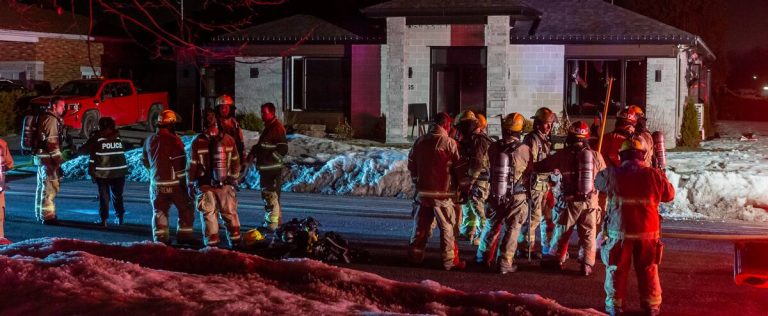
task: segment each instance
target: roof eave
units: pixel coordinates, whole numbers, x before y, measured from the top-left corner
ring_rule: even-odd
[[[481,7],[467,8],[454,8],[450,7],[438,8],[422,8],[418,9],[400,8],[378,8],[372,7],[361,10],[367,16],[373,18],[398,17],[425,16],[496,16],[506,15],[532,18],[542,15],[540,11],[528,7],[518,6],[503,8],[485,8]]]

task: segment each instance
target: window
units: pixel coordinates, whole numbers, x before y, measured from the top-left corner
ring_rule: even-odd
[[[590,116],[601,114],[604,110],[609,78],[614,78],[609,99],[608,116],[616,115],[618,111],[629,105],[636,105],[645,109],[647,76],[645,59],[568,59],[567,64],[567,83],[566,108],[570,114]]]
[[[101,71],[100,67],[82,66],[80,66],[81,78],[84,79],[92,79],[97,78],[101,75]]]
[[[348,60],[341,58],[324,58],[292,57],[287,59],[285,65],[288,69],[286,76],[288,91],[286,91],[287,103],[292,111],[302,111],[343,112],[349,108],[349,84],[350,73]]]

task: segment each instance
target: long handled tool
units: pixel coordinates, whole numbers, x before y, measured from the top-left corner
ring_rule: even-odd
[[[606,122],[608,110],[608,106],[610,101],[610,98],[612,87],[613,82],[615,79],[609,76],[608,81],[608,85],[604,104],[604,108],[602,117],[601,122],[601,126],[598,143],[597,151],[601,153],[601,149]]]

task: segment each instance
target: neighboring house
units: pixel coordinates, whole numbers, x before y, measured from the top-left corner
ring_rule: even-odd
[[[715,59],[700,37],[600,0],[394,0],[363,9],[368,18],[386,20],[385,37],[350,31],[313,16],[294,16],[217,37],[216,42],[241,47],[242,56],[235,58],[235,98],[241,110],[257,111],[258,104],[269,101],[279,105],[284,117],[300,115],[317,119],[321,114],[334,113],[348,117],[359,135],[371,135],[378,116],[386,116],[386,142],[408,143],[412,124],[409,115],[432,117],[436,112],[445,111],[454,114],[467,109],[483,113],[489,118],[489,132],[495,135],[500,133],[499,115],[515,112],[530,116],[542,105],[567,114],[571,120],[584,119],[590,121],[603,108],[607,78],[614,78],[608,113],[614,115],[618,109],[635,103],[646,110],[651,130],[661,130],[666,134],[668,147],[674,147],[682,122],[683,108],[688,96],[708,101],[708,72],[703,61]]]
[[[0,71],[0,78],[19,80],[23,81],[40,80],[48,81],[54,87],[72,79],[89,78],[100,75],[101,69],[101,58],[104,51],[103,43],[89,42],[95,39],[88,37],[89,18],[66,12],[59,13],[6,0],[0,0]]]

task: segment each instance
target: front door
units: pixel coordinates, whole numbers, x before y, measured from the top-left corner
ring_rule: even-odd
[[[431,118],[435,113],[446,112],[453,116],[465,110],[471,110],[477,113],[485,113],[486,105],[486,86],[487,74],[485,61],[486,52],[485,47],[441,47],[432,49],[431,72],[430,107]]]

